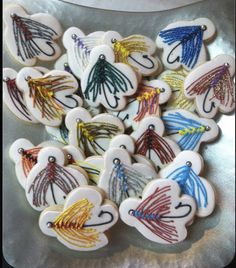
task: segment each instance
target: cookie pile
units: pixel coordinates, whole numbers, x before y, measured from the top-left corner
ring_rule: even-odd
[[[3,68],[3,84],[4,102],[15,115],[26,123],[36,124],[41,122],[52,139],[36,145],[23,138],[18,139],[12,143],[9,154],[15,165],[16,176],[26,195],[26,199],[32,208],[41,212],[38,225],[44,234],[55,237],[68,248],[81,251],[95,250],[107,245],[108,239],[105,232],[117,222],[119,218],[126,224],[134,227],[149,240],[164,244],[173,244],[184,240],[187,236],[187,227],[194,223],[195,217],[207,217],[214,211],[215,199],[213,185],[203,176],[204,160],[198,152],[201,144],[215,140],[219,132],[219,128],[213,118],[219,113],[228,113],[234,110],[235,96],[233,79],[235,67],[234,60],[231,56],[223,54],[208,60],[206,45],[213,40],[216,30],[214,25],[208,18],[201,18],[191,21],[181,21],[172,23],[159,32],[155,42],[146,36],[137,34],[125,37],[114,31],[97,31],[87,35],[76,27],[71,27],[64,32],[56,18],[48,14],[41,14],[28,15],[20,5],[9,5],[4,10],[5,34],[5,42],[11,55],[24,66],[19,72],[9,68]],[[53,70],[35,66],[37,59],[44,61],[56,61]],[[61,56],[61,50],[56,42],[61,36],[66,53]]]

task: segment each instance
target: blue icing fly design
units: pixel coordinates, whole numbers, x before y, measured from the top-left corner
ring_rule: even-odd
[[[142,196],[142,192],[147,183],[151,181],[153,179],[150,177],[146,177],[142,174],[134,169],[124,164],[118,159],[114,159],[114,164],[109,180],[108,194],[110,199],[114,201],[115,203],[119,204],[125,199],[131,196],[138,196],[136,197]]]
[[[181,149],[182,150],[194,150],[197,146],[200,141],[202,136],[205,132],[210,130],[209,126],[205,126],[203,125],[199,122],[193,119],[185,117],[181,113],[177,112],[173,113],[169,113],[168,115],[162,117],[167,135],[171,135],[178,134],[180,135],[178,142],[177,142]]]
[[[171,64],[175,62],[180,62],[184,64],[191,69],[194,68],[198,60],[199,56],[203,43],[203,33],[206,29],[205,25],[202,26],[198,25],[196,26],[186,26],[178,27],[161,31],[159,35],[163,40],[163,42],[169,45],[171,45],[177,42],[178,42],[170,52],[167,58],[167,62]],[[170,58],[174,50],[176,50],[180,45],[182,48],[182,53],[174,59],[171,60]]]
[[[206,208],[208,205],[208,196],[207,191],[204,185],[199,177],[194,171],[192,168],[192,163],[188,160],[185,165],[180,167],[176,169],[167,176],[167,178],[176,181],[179,185],[183,193],[184,193],[193,197],[197,203],[198,207],[202,207]]]

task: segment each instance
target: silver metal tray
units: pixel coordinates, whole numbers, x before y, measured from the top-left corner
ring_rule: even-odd
[[[10,160],[8,154],[9,147],[14,140],[22,137],[30,139],[33,143],[37,144],[49,138],[41,124],[37,126],[26,124],[17,119],[4,105],[3,146],[3,252],[8,263],[17,268],[60,267],[66,268],[81,267],[93,268],[118,267],[196,267],[213,268],[222,267],[229,263],[233,257],[235,250],[234,232],[235,228],[235,181],[234,176],[235,142],[234,135],[235,131],[234,114],[218,116],[217,120],[222,132],[217,141],[202,148],[201,152],[206,162],[205,177],[212,182],[216,190],[216,209],[210,217],[198,219],[190,226],[188,239],[181,243],[174,245],[160,245],[149,241],[142,236],[133,228],[127,226],[120,222],[110,230],[110,242],[108,246],[97,251],[88,253],[72,251],[66,248],[55,239],[42,234],[38,226],[39,213],[33,210],[27,203],[24,192],[16,180],[14,166]],[[3,3],[13,2],[22,4],[29,13],[48,12],[56,16],[60,21],[65,29],[71,26],[76,26],[80,28],[86,33],[99,30],[117,30],[124,36],[136,33],[144,34],[154,39],[159,31],[169,23],[179,20],[189,20],[201,17],[209,17],[215,24],[218,31],[216,40],[209,46],[209,53],[212,58],[224,52],[234,56],[234,0],[207,0],[180,8],[161,12],[143,13],[132,13],[109,11],[95,9],[73,5],[54,0],[27,0],[11,1],[7,0]],[[20,71],[21,66],[14,61],[4,47],[4,67],[10,67]],[[53,64],[37,63],[48,68],[53,68]]]

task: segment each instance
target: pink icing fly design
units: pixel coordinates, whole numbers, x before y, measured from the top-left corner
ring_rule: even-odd
[[[181,202],[174,208],[178,211],[179,208],[187,207],[187,211],[183,214],[173,216],[170,212],[171,212],[170,208],[172,200],[170,193],[171,185],[162,187],[158,187],[153,194],[144,199],[135,210],[132,209],[128,211],[130,215],[136,218],[143,224],[152,232],[157,236],[169,243],[173,243],[178,242],[178,233],[176,228],[174,219],[182,218],[187,217],[191,213],[192,209],[191,205],[187,204],[182,204]]]
[[[229,65],[228,64],[224,64],[211,70],[202,76],[191,84],[186,88],[186,92],[189,96],[205,94],[203,102],[203,111],[206,113],[210,113],[215,106],[214,99],[220,100],[221,105],[232,107],[235,102],[233,92],[233,83],[228,69]],[[211,106],[209,110],[206,110],[205,103],[211,90],[215,91],[214,92],[213,96],[208,99],[211,101]]]

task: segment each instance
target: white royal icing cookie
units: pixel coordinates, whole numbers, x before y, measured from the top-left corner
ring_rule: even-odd
[[[123,38],[118,32],[114,31],[107,31],[103,36],[103,43],[112,47],[114,51],[115,55],[115,62],[119,62],[127,64],[132,67],[134,71],[138,72],[145,76],[148,76],[156,72],[158,68],[158,63],[157,59],[152,56],[156,50],[156,44],[149,38],[145,36],[141,35],[133,35]]]
[[[202,172],[204,166],[204,162],[200,154],[192,151],[183,151],[177,156],[171,164],[161,170],[158,175],[160,178],[164,178],[171,179],[177,182],[181,189],[182,193],[192,196],[196,201],[197,207],[196,215],[200,217],[204,217],[208,216],[213,212],[215,205],[215,197],[214,190],[211,184],[204,178],[198,175]]]
[[[173,161],[173,160],[180,151],[180,149],[176,142],[175,142],[163,135],[164,135],[164,124],[160,118],[156,116],[148,116],[141,120],[136,130],[131,133],[131,137],[133,137],[135,141],[135,152],[145,156],[153,162],[158,169],[159,169]]]
[[[132,68],[125,64],[121,63],[115,63],[115,55],[112,48],[106,45],[101,45],[96,47],[91,51],[89,63],[82,75],[81,82],[81,86],[84,96],[85,100],[92,106],[96,107],[102,104],[105,108],[113,110],[118,111],[124,108],[127,102],[126,97],[132,95],[136,92],[138,84],[137,78],[135,73]]]
[[[105,194],[101,189],[93,186],[82,186],[73,190],[67,197],[64,206],[53,206],[46,209],[41,213],[39,220],[39,227],[44,234],[49,236],[56,237],[64,245],[70,249],[80,251],[90,251],[98,249],[107,245],[108,243],[108,238],[104,233],[116,223],[119,217],[118,210],[114,203],[104,198]]]
[[[28,109],[25,101],[23,92],[17,87],[16,82],[17,73],[14,69],[8,68],[4,68],[3,71],[3,98],[4,102],[11,111],[16,116],[20,119],[26,122],[34,123],[38,123],[38,120],[35,119]]]
[[[3,12],[4,16],[4,21],[6,26],[4,35],[4,39],[9,50],[13,57],[20,63],[26,66],[32,66],[36,64],[37,59],[44,61],[48,61],[55,60],[59,56],[61,52],[60,47],[56,44],[54,40],[59,38],[62,33],[62,29],[57,19],[51,15],[46,13],[39,13],[32,15],[28,15],[20,5],[12,4],[6,7]]]
[[[84,71],[89,62],[90,55],[91,51],[94,47],[99,45],[101,44],[101,40],[104,33],[103,31],[98,31],[90,34],[86,36],[79,28],[75,27],[69,27],[65,32],[63,36],[63,44],[67,51],[68,62],[71,69],[74,74],[79,78],[81,78],[82,74]]]
[[[165,126],[165,131],[167,136],[177,142],[181,150],[189,150],[198,151],[201,143],[204,142],[208,142],[212,141],[217,138],[219,132],[219,128],[215,121],[211,119],[202,118],[188,111],[180,109],[175,110],[170,110],[162,114],[161,118]]]
[[[87,185],[87,177],[85,176],[85,172],[80,169],[70,165],[69,166],[65,166],[67,163],[67,159],[65,154],[63,150],[58,148],[52,147],[48,147],[41,149],[38,155],[37,164],[33,167],[29,173],[27,178],[25,190],[27,199],[30,205],[36,210],[40,211],[47,207],[51,205],[60,204],[64,204],[66,196],[70,192],[74,189],[82,185]]]
[[[170,98],[166,104],[162,107],[162,111],[177,109],[182,109],[187,110],[193,113],[196,109],[194,102],[194,101],[187,98],[186,97],[184,93],[184,82],[188,73],[188,72],[183,69],[183,68],[177,71],[169,70],[162,72],[158,78],[159,79],[165,82],[171,87],[172,93]]]
[[[69,144],[81,148],[84,152],[87,157],[93,155],[102,155],[107,149],[109,145],[110,139],[116,135],[120,134],[124,132],[124,125],[120,119],[112,115],[105,113],[97,115],[93,118],[88,111],[83,108],[79,107],[70,111],[67,115],[65,119],[65,124],[69,132]]]
[[[180,196],[180,189],[178,185],[175,181],[163,179],[157,179],[150,182],[145,188],[143,192],[142,199],[133,198],[129,198],[123,201],[120,206],[119,209],[121,220],[125,222],[126,224],[136,228],[144,237],[154,242],[164,244],[174,244],[183,241],[187,235],[186,225],[191,221],[192,221],[196,210],[196,205],[194,199],[187,195]]]
[[[190,70],[198,66],[206,61],[207,56],[206,49],[204,43],[205,42],[213,37],[215,33],[215,27],[213,23],[209,19],[205,18],[199,18],[192,21],[181,21],[175,22],[170,24],[161,31],[158,35],[156,41],[157,47],[163,49],[162,61],[166,68],[173,70],[179,69],[182,65],[185,69]]]
[[[233,78],[235,71],[235,62],[234,58],[226,54],[222,54],[207,62],[203,64],[191,72],[189,74],[186,78],[184,86],[184,92],[187,98],[191,99],[195,99],[195,103],[197,108],[198,113],[202,116],[208,118],[213,118],[217,114],[218,110],[222,113],[229,113],[234,110],[235,106],[235,86],[233,82]]]
[[[62,147],[62,144],[56,142],[50,141],[46,141],[36,146],[28,140],[23,138],[20,138],[15,141],[11,146],[9,150],[9,155],[15,164],[15,168],[16,176],[20,184],[23,188],[25,188],[27,176],[33,167],[37,162],[38,154],[40,150],[44,147],[49,146]]]
[[[104,155],[104,169],[101,173],[98,184],[99,187],[105,190],[108,195],[109,199],[113,201],[118,205],[124,200],[129,197],[140,197],[144,188],[148,182],[157,177],[157,175],[153,168],[149,165],[138,163],[132,164],[132,161],[128,151],[121,148],[109,148]]]
[[[118,112],[111,112],[115,115],[121,119],[124,123],[127,128],[141,121],[145,117],[149,115],[160,115],[160,109],[159,105],[166,103],[171,96],[171,90],[168,84],[160,80],[152,80],[148,81],[144,79],[139,85],[136,93],[134,97],[130,97],[126,106],[124,109]]]
[[[16,79],[16,83],[19,89],[23,92],[26,103],[28,108],[32,114],[37,120],[46,125],[53,126],[57,126],[61,124],[64,115],[70,110],[74,108],[82,105],[82,100],[79,96],[75,95],[75,93],[78,87],[78,84],[76,80],[72,75],[67,72],[63,71],[53,70],[43,75],[37,70],[33,68],[29,67],[24,67],[18,74]]]

